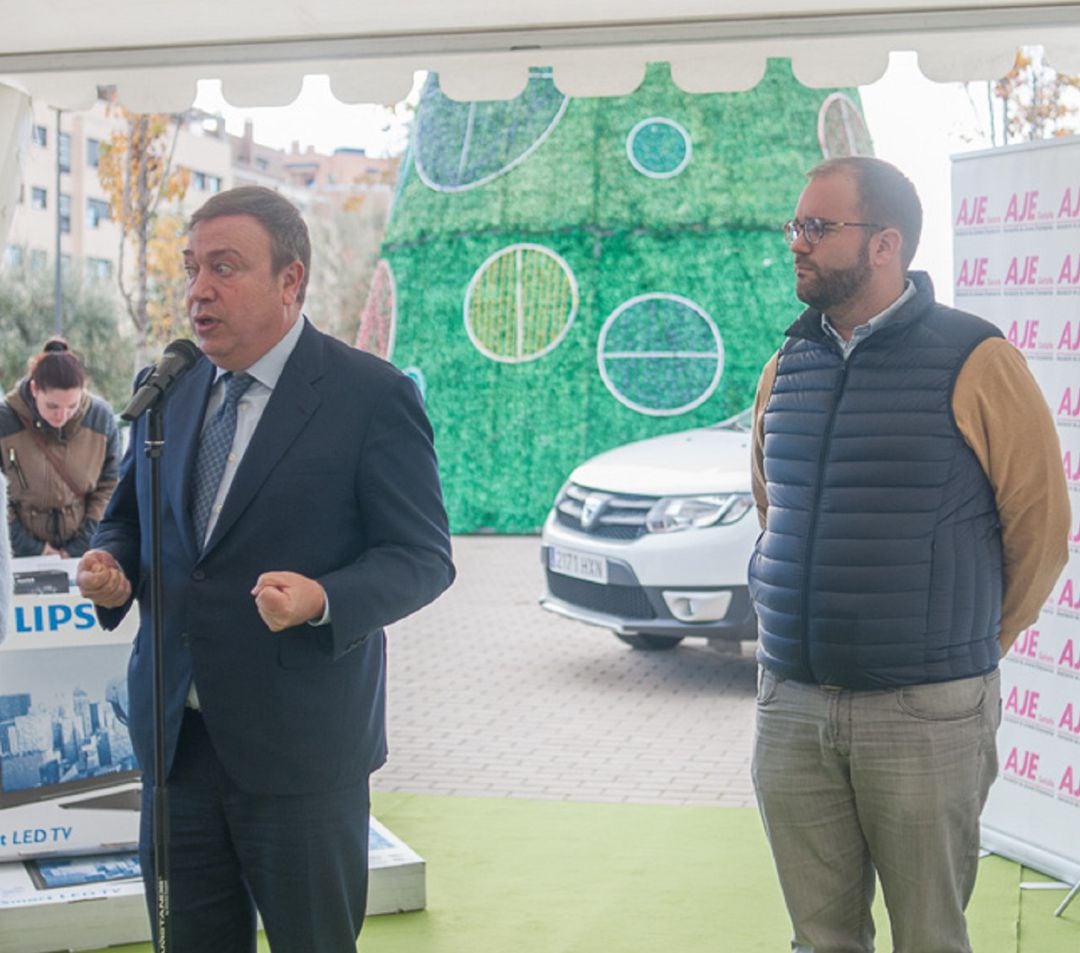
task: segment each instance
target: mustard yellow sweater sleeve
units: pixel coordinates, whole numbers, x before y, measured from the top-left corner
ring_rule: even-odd
[[[953,395],[953,410],[960,432],[977,457],[992,486],[1001,523],[1004,567],[1004,588],[1000,638],[1003,655],[1021,631],[1034,621],[1068,559],[1070,504],[1057,434],[1050,410],[1021,353],[1004,339],[994,338],[982,342],[968,358],[958,376]]]
[[[758,517],[761,528],[765,527],[767,508],[767,498],[764,471],[764,411],[774,383],[777,369],[778,352],[766,365],[759,379],[753,409],[752,464],[752,490],[757,508]]]

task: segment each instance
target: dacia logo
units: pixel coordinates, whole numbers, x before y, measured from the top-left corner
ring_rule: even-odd
[[[594,492],[587,495],[583,503],[580,519],[582,529],[588,531],[594,527],[610,501],[612,497],[608,494]]]

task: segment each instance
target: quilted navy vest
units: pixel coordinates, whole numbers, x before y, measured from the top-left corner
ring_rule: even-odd
[[[750,585],[759,620],[759,662],[781,677],[853,689],[876,689],[965,678],[993,670],[998,662],[1002,583],[1000,528],[993,491],[977,459],[960,434],[952,413],[952,393],[961,366],[978,343],[1001,332],[983,319],[936,304],[928,276],[911,273],[917,292],[889,322],[855,347],[845,363],[837,344],[822,331],[820,312],[810,309],[788,330],[764,416],[768,515],[750,564]]]

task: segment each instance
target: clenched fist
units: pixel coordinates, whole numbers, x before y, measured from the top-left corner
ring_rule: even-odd
[[[86,552],[79,563],[76,572],[76,582],[82,595],[98,606],[106,608],[119,608],[130,600],[132,592],[131,584],[112,555],[106,551],[93,549]]]
[[[322,618],[326,607],[326,594],[321,585],[316,581],[297,573],[284,571],[273,571],[260,575],[252,592],[260,616],[271,631],[277,632],[287,628]]]

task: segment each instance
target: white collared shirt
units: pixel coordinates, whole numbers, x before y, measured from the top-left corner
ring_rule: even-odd
[[[240,399],[237,411],[237,425],[233,442],[216,496],[208,518],[203,544],[209,539],[242,459],[245,454],[275,386],[302,333],[305,319],[302,315],[278,343],[245,371],[254,379]],[[218,367],[202,426],[202,430],[224,401],[225,387],[220,381],[226,372]]]
[[[858,326],[854,329],[849,340],[845,341],[832,325],[827,316],[823,313],[821,319],[821,324],[824,332],[836,342],[841,350],[843,358],[846,361],[856,346],[889,322],[904,304],[916,293],[913,282],[908,278],[903,292],[896,300],[881,312],[865,323]]]

